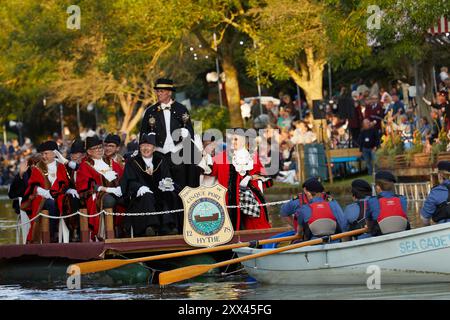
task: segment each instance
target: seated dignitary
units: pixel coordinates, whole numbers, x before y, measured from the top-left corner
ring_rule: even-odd
[[[438,170],[438,175],[439,185],[432,188],[424,203],[423,207],[420,212],[423,224],[426,226],[430,225],[431,220],[436,223],[441,223],[450,222],[450,161],[440,161],[437,166]]]
[[[366,224],[366,218],[367,204],[368,200],[372,194],[372,188],[370,184],[366,181],[361,179],[357,179],[352,181],[351,188],[353,202],[345,207],[344,211],[344,215],[346,219],[349,226],[349,231],[364,228]],[[366,237],[363,235],[361,235],[356,238],[359,239]]]
[[[407,201],[404,196],[395,194],[395,186],[396,178],[390,171],[378,171],[375,176],[375,185],[377,196],[371,197],[368,201],[366,219],[367,226],[369,229],[369,234],[375,236],[402,231],[410,229],[410,226],[407,215]]]
[[[141,135],[139,143],[139,153],[135,156],[130,158],[126,163],[124,173],[120,181],[122,190],[129,203],[127,212],[134,213],[149,213],[154,212],[156,207],[163,209],[164,205],[155,206],[156,199],[162,201],[173,201],[177,195],[173,193],[173,182],[171,187],[167,185],[172,180],[168,177],[169,173],[168,164],[161,159],[157,160],[153,158],[153,154],[156,143],[154,133],[150,133]],[[125,231],[128,235],[139,236],[146,236],[178,234],[176,214],[157,214],[159,215],[126,216],[124,220],[124,227]]]
[[[119,153],[121,144],[121,140],[119,136],[120,135],[108,134],[105,139],[104,142],[104,156],[105,160],[109,165],[110,161],[110,160],[114,160],[115,162],[119,164],[122,169],[124,168],[125,161],[122,155]]]
[[[304,240],[309,240],[318,237],[332,235],[338,233],[347,231],[348,227],[347,222],[340,206],[335,200],[323,198],[324,186],[315,178],[310,178],[305,181],[303,190],[307,197],[308,203],[300,207],[299,209],[297,218],[299,223],[299,234],[303,233]]]
[[[55,160],[56,156],[54,150],[58,149],[56,142],[52,141],[46,141],[39,146],[37,151],[41,153],[41,160],[31,169],[31,173],[21,206],[24,211],[31,211],[30,219],[34,218],[43,210],[47,210],[50,216],[58,217],[62,212],[63,199],[69,184],[67,172],[65,166]],[[38,229],[32,221],[27,240],[34,243],[40,242]],[[56,219],[50,219],[50,237],[52,242],[57,242],[58,222]],[[38,219],[39,223],[42,219]]]
[[[69,188],[66,192],[66,195],[64,201],[64,210],[63,215],[70,215],[79,211],[83,207],[81,203],[80,197],[76,189],[75,183],[77,172],[80,166],[86,155],[84,148],[84,143],[80,140],[74,140],[69,151],[70,160],[63,157],[59,152],[55,152],[58,160],[65,165],[69,176]],[[70,233],[70,241],[73,242],[79,241],[80,229],[79,231],[80,222],[80,216],[73,216],[65,220]]]
[[[112,159],[109,166],[103,159],[104,154],[103,143],[96,135],[92,137],[87,137],[85,143],[85,149],[87,154],[86,158],[82,161],[78,170],[75,183],[77,191],[81,199],[86,205],[87,211],[89,215],[94,215],[103,210],[108,209],[114,210],[119,200],[122,196],[122,192],[119,183],[120,165]],[[92,232],[91,239],[103,240],[105,235],[100,228],[100,216],[89,217],[89,226]],[[114,237],[113,234],[108,237]]]

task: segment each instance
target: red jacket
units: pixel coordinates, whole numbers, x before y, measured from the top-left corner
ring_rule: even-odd
[[[376,103],[378,104],[366,106],[364,114],[364,119],[369,119],[372,123],[375,119],[376,123],[375,128],[378,130],[382,129],[381,128],[381,123],[384,116],[384,112],[381,103]]]
[[[216,155],[213,159],[213,166],[211,175],[217,177],[219,183],[226,188],[229,188],[230,176],[230,165],[232,165],[227,156],[226,151],[224,151]],[[241,221],[243,218],[244,229],[262,229],[271,228],[270,223],[266,220],[267,208],[261,205],[260,216],[258,217],[253,217],[246,215],[240,215],[240,208],[237,208],[236,229],[239,230]],[[253,159],[253,169],[247,172],[250,175],[262,175],[264,172],[264,168],[260,162],[256,152]],[[239,185],[244,177],[239,174],[236,174],[236,179],[233,181],[236,191],[235,197],[236,205],[239,206],[240,200]],[[258,182],[254,180],[249,181],[254,187],[258,188]],[[227,192],[226,196],[227,206],[228,204],[229,190]],[[258,196],[255,196],[258,203],[262,203]]]
[[[106,193],[104,192],[95,192],[95,186],[114,187],[119,186],[119,180],[123,172],[121,166],[112,159],[110,164],[113,170],[117,173],[116,179],[110,182],[94,169],[94,162],[91,158],[87,157],[82,162],[77,172],[77,176],[75,185],[81,199],[85,201],[88,214],[90,215],[94,215],[103,210],[103,198]],[[99,232],[99,216],[89,217],[89,224],[93,231],[93,237]]]
[[[63,200],[65,195],[65,191],[69,188],[69,176],[64,165],[60,163],[57,163],[56,179],[52,185],[47,177],[48,174],[47,165],[41,161],[32,167],[30,179],[28,181],[28,186],[21,205],[21,208],[26,211],[31,211],[31,219],[38,215],[44,205],[46,199],[37,194],[37,187],[49,190],[57,205],[60,215],[63,213]],[[33,221],[27,239],[31,240],[34,223]]]

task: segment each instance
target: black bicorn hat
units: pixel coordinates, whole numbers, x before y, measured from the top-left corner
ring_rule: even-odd
[[[445,171],[450,172],[450,161],[439,161],[437,165],[438,170],[441,171]]]
[[[58,150],[58,146],[56,142],[52,140],[48,140],[50,141],[46,141],[40,144],[37,149],[38,152],[51,151]]]
[[[391,172],[387,171],[378,171],[375,175],[375,180],[383,180],[390,181],[396,183],[397,181],[397,179]]]
[[[147,143],[147,144],[151,144],[156,146],[156,134],[152,132],[147,134],[142,134],[139,140],[139,145]]]
[[[118,146],[120,146],[121,142],[119,135],[113,134],[108,134],[105,139],[104,142],[105,143],[113,143],[117,145]]]
[[[104,144],[103,143],[103,142],[99,137],[95,135],[96,136],[88,137],[86,138],[85,143],[85,149],[87,150],[98,145]]]
[[[159,89],[172,91],[176,91],[175,87],[173,83],[173,80],[164,78],[159,78],[161,79],[157,79],[157,80],[154,87],[155,90]]]
[[[313,177],[308,179],[303,183],[302,187],[311,192],[319,193],[324,191],[325,190],[323,186],[319,180],[317,178]]]
[[[352,193],[365,196],[367,195],[371,195],[372,193],[372,188],[370,184],[365,180],[361,179],[356,179],[351,183]]]
[[[80,153],[84,153],[85,151],[84,144],[81,140],[77,139],[73,141],[70,150],[69,154]]]

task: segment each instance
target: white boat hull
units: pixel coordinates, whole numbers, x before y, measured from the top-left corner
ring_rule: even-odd
[[[380,284],[401,284],[443,282],[450,282],[450,222],[388,235],[354,241],[305,247],[242,262],[249,275],[262,283],[275,284],[294,285],[361,284],[366,285],[369,278],[376,270],[380,270]],[[254,249],[246,247],[233,250],[241,257],[270,249]]]

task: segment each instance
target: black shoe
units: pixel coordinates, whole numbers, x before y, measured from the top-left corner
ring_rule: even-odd
[[[154,228],[150,226],[146,228],[145,232],[145,236],[156,236],[156,232]]]

